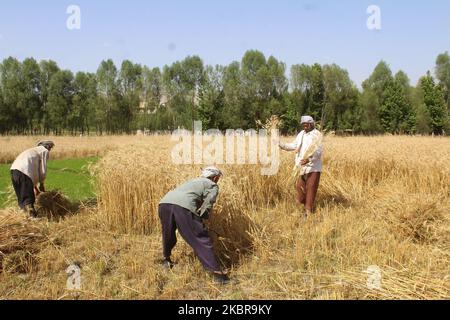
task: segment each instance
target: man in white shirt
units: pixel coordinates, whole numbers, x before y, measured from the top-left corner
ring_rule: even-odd
[[[11,171],[11,179],[18,201],[19,207],[27,212],[32,217],[36,217],[36,212],[34,205],[36,197],[41,192],[45,192],[44,182],[47,174],[47,163],[51,149],[56,145],[51,141],[40,141],[37,146],[21,153],[13,163],[10,169]]]
[[[300,132],[294,142],[290,144],[284,144],[280,143],[280,149],[287,151],[296,151],[296,156],[295,165],[300,174],[296,187],[297,191],[297,201],[305,206],[305,218],[314,211],[314,205],[319,185],[322,168],[322,154],[323,150],[322,141],[322,135],[315,127],[315,123],[313,118],[309,116],[303,116],[301,119],[301,123],[304,130]]]

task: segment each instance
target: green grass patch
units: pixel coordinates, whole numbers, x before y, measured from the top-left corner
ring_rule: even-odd
[[[95,197],[93,182],[88,167],[98,161],[98,157],[90,157],[90,158],[55,160],[50,160],[48,163],[48,172],[45,185],[47,190],[59,190],[73,202],[80,201],[84,201]],[[6,202],[10,188],[12,188],[10,173],[10,164],[6,165],[0,165],[0,208],[4,208],[6,206]]]

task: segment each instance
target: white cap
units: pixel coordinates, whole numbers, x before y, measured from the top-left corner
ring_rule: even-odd
[[[301,124],[308,123],[313,124],[315,123],[314,119],[310,116],[302,116],[301,119]]]
[[[217,176],[222,176],[222,173],[218,168],[211,166],[212,167],[208,167],[202,170],[201,177],[208,178],[214,177]]]

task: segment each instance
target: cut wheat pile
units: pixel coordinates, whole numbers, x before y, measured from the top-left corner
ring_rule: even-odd
[[[37,197],[35,207],[39,218],[40,217],[45,217],[50,220],[51,219],[59,219],[72,214],[76,211],[76,206],[59,191],[50,191],[42,193]]]
[[[10,271],[29,272],[33,272],[33,255],[39,251],[44,246],[48,239],[46,233],[42,225],[34,222],[30,222],[23,213],[13,210],[4,210],[0,212],[0,272],[4,270]]]

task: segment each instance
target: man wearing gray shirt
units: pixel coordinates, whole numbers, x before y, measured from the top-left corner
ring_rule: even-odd
[[[172,268],[173,264],[170,258],[172,250],[175,246],[177,241],[176,234],[177,229],[186,242],[190,245],[206,270],[211,271],[215,279],[221,283],[227,283],[229,279],[227,275],[222,272],[213,251],[212,243],[207,230],[202,220],[207,219],[218,196],[219,188],[217,184],[222,174],[220,170],[214,167],[209,167],[203,170],[201,177],[189,181],[183,184],[166,194],[160,202],[159,207],[159,215],[162,226],[163,252],[164,258],[163,263],[166,268]]]

